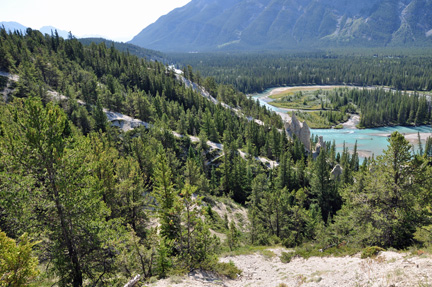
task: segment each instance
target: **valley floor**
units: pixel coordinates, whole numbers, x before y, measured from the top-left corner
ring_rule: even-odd
[[[221,261],[226,262],[231,261],[244,272],[237,280],[223,280],[205,272],[196,272],[184,277],[175,277],[162,280],[150,285],[154,287],[171,286],[183,287],[190,286],[202,287],[207,286],[225,286],[229,287],[252,286],[268,287],[289,286],[417,286],[432,286],[432,256],[423,254],[413,256],[407,253],[401,253],[389,251],[383,252],[376,258],[361,259],[360,255],[341,257],[312,257],[308,259],[298,258],[292,259],[290,263],[282,263],[279,257],[282,252],[287,250],[280,248],[270,250],[276,255],[271,257],[258,254],[233,256],[222,258]]]

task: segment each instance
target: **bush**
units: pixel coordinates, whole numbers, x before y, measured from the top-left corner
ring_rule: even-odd
[[[282,252],[282,255],[280,257],[281,262],[286,263],[287,263],[291,262],[292,258],[297,257],[299,256],[294,252]]]
[[[235,266],[235,265],[231,260],[229,263],[221,262],[217,262],[217,263],[213,265],[212,271],[213,271],[218,274],[218,275],[227,277],[231,279],[237,279],[237,278],[242,272],[239,268]]]
[[[18,245],[12,238],[7,237],[5,233],[0,231],[0,286],[25,286],[39,274],[39,272],[37,268],[38,262],[37,258],[32,256],[32,248],[36,243],[31,243],[27,234],[22,235],[19,239]]]
[[[377,246],[370,246],[372,247],[368,247],[364,248],[361,254],[361,258],[363,259],[377,256],[379,252],[384,251],[386,250],[382,248]]]

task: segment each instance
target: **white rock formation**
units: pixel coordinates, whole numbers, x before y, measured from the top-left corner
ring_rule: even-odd
[[[310,152],[311,151],[310,134],[311,136],[310,130],[306,122],[300,123],[300,122],[295,115],[294,111],[291,118],[291,121],[287,122],[285,122],[285,128],[287,132],[290,136],[296,135],[303,144],[304,145],[306,150]]]
[[[338,163],[333,169],[331,172],[332,176],[335,178],[337,178],[342,175],[343,171],[343,169]]]

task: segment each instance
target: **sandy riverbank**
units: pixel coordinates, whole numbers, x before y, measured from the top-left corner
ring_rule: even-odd
[[[343,123],[342,125],[344,129],[356,129],[356,127],[360,121],[360,117],[361,116],[352,114],[347,122]]]
[[[418,144],[418,133],[403,133],[404,136],[409,142],[414,144]],[[432,133],[420,133],[420,137],[421,141],[426,141],[428,137],[432,137]],[[388,133],[383,133],[381,134],[376,134],[376,136],[388,137],[392,134]]]

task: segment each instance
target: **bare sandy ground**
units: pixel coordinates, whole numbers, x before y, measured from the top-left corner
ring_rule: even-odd
[[[359,255],[343,257],[328,257],[324,258],[314,257],[307,259],[295,258],[289,263],[282,263],[277,255],[270,258],[260,254],[244,255],[222,258],[221,261],[226,262],[231,261],[244,272],[237,280],[222,279],[211,274],[203,272],[195,272],[183,277],[168,278],[149,285],[157,287],[162,286],[174,286],[183,287],[190,286],[205,287],[216,286],[237,287],[244,286],[277,287],[281,284],[287,284],[284,286],[320,286],[324,287],[339,286],[432,286],[432,257],[428,255],[413,256],[408,254],[387,251],[382,253],[375,259],[361,259]],[[278,249],[272,250],[276,255],[288,250]]]
[[[347,122],[343,123],[342,125],[344,129],[356,129],[356,125],[360,122],[360,116],[358,115],[352,114]]]
[[[406,139],[412,144],[418,144],[418,133],[406,133],[408,134],[404,134],[405,139]],[[432,134],[430,133],[420,133],[420,138],[423,143],[426,141],[428,137],[432,137]],[[377,134],[377,136],[389,137],[392,134],[388,133],[384,133],[380,134]]]
[[[412,134],[407,134],[406,133],[405,138],[412,143],[418,143],[418,134],[416,133]],[[426,141],[428,137],[432,137],[432,134],[430,133],[420,133],[420,138],[422,141]]]

